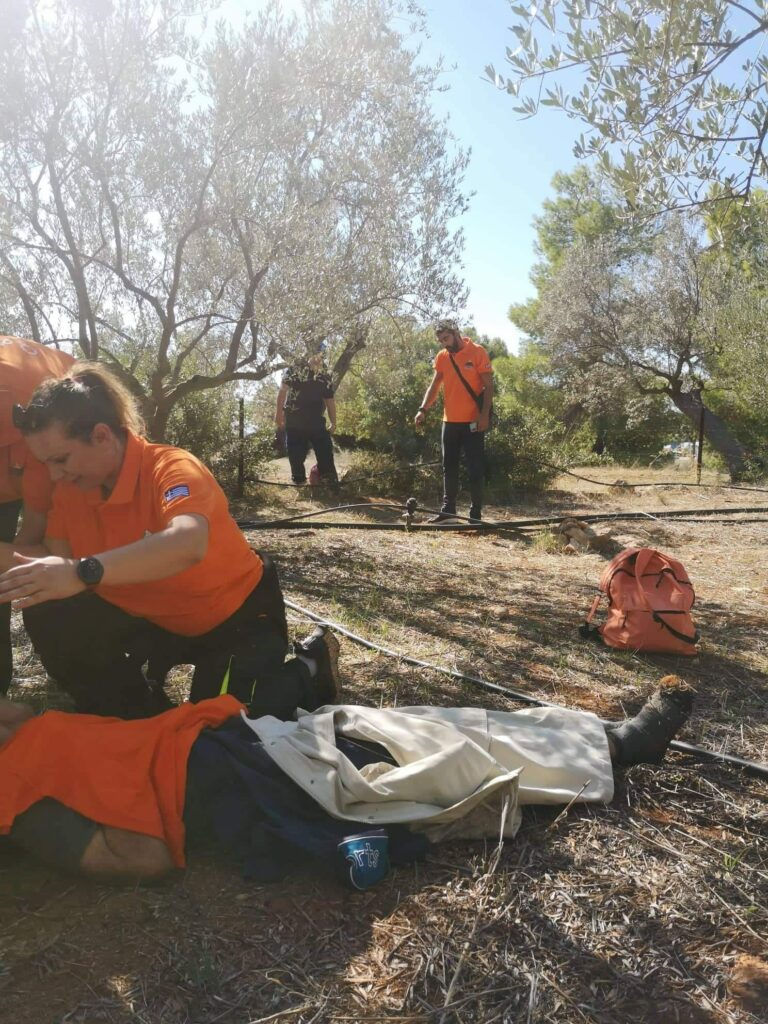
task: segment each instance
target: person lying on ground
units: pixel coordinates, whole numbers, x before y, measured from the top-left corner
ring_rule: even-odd
[[[515,835],[522,803],[568,804],[574,801],[608,802],[613,796],[614,767],[659,761],[692,710],[693,690],[675,676],[667,677],[637,715],[621,723],[604,723],[592,714],[547,707],[508,712],[433,707],[396,709],[331,706],[300,714],[294,722],[254,716],[230,695],[180,707],[142,721],[125,721],[49,711],[38,717],[10,722],[13,736],[0,748],[0,831],[34,856],[54,866],[104,878],[158,878],[185,864],[185,852],[204,842],[235,854],[251,878],[278,878],[292,865],[331,861],[345,838],[363,828],[384,829],[404,861],[419,855],[407,837],[433,840],[500,835]]]
[[[227,691],[262,714],[287,717],[297,705],[310,709],[337,699],[337,679],[312,675],[312,662],[328,660],[325,644],[336,644],[335,637],[317,637],[314,650],[298,649],[298,657],[285,663],[288,639],[284,602],[276,570],[269,558],[252,550],[229,513],[226,497],[208,469],[182,448],[148,443],[135,400],[117,378],[99,364],[80,363],[60,379],[47,381],[36,390],[25,409],[17,409],[17,422],[30,450],[47,467],[56,485],[43,543],[30,555],[15,554],[12,567],[0,575],[0,601],[22,610],[26,629],[46,672],[73,698],[78,712],[133,718],[153,715],[172,706],[163,689],[168,669],[181,663],[194,665],[190,698],[193,703]]]

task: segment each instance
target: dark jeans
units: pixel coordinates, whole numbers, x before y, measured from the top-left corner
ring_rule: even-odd
[[[471,501],[470,516],[480,518],[482,507],[484,468],[484,432],[470,431],[470,423],[442,422],[442,455],[444,496],[441,511],[452,514],[456,514],[456,501],[459,489],[459,472],[460,454],[463,447],[470,488]]]
[[[305,460],[310,449],[314,451],[321,479],[334,483],[338,480],[335,466],[331,436],[324,424],[314,429],[300,428],[286,426],[286,445],[293,482],[299,484],[306,482]]]
[[[162,689],[167,672],[175,665],[188,664],[195,666],[189,700],[195,702],[218,695],[228,673],[227,692],[249,705],[252,716],[271,715],[285,720],[300,706],[310,711],[321,703],[314,695],[314,684],[307,666],[296,659],[285,662],[288,645],[284,603],[275,567],[267,558],[261,582],[233,615],[204,635],[189,637],[173,634],[141,618],[134,617],[90,592],[32,607],[24,613],[25,626],[42,663],[54,680],[74,698],[78,712],[140,719],[160,712],[171,706]]]
[[[10,632],[11,608],[10,603],[2,603],[0,607],[0,693],[4,694],[8,692],[12,676],[13,668],[12,648]],[[21,501],[0,503],[0,542],[12,542],[17,532],[18,519],[21,506]]]

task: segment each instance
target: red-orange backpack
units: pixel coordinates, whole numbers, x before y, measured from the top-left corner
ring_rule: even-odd
[[[660,551],[650,548],[629,548],[619,553],[604,570],[599,586],[601,592],[595,599],[580,631],[582,636],[599,635],[607,645],[615,648],[693,656],[698,654],[697,644],[699,637],[690,612],[695,600],[693,587],[682,564]],[[608,601],[607,619],[600,627],[590,627],[590,623],[604,595]]]

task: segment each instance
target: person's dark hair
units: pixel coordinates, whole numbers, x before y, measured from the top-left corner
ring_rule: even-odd
[[[60,423],[69,437],[89,441],[94,428],[99,423],[105,423],[115,434],[122,435],[125,431],[144,436],[145,426],[134,397],[121,381],[101,364],[89,362],[75,363],[65,377],[45,381],[34,392],[26,408],[18,407],[14,408],[14,422],[24,435],[34,434],[46,429],[55,423]]]
[[[449,332],[453,334],[460,334],[460,333],[457,321],[450,319],[443,319],[436,322],[435,327],[435,333],[438,334],[446,332]]]

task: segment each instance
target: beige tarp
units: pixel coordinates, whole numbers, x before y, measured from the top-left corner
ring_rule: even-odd
[[[605,733],[595,715],[550,708],[535,708],[514,712],[489,712],[481,709],[421,707],[382,709],[348,705],[323,707],[312,713],[299,712],[298,721],[283,722],[271,717],[244,720],[261,739],[269,756],[331,815],[369,827],[401,822],[427,834],[430,838],[498,836],[502,808],[506,808],[504,835],[513,836],[520,824],[520,804],[560,804],[573,800],[605,802],[613,797],[613,775]],[[375,741],[387,748],[399,766],[379,762],[359,770],[335,747],[336,732],[351,740]]]

